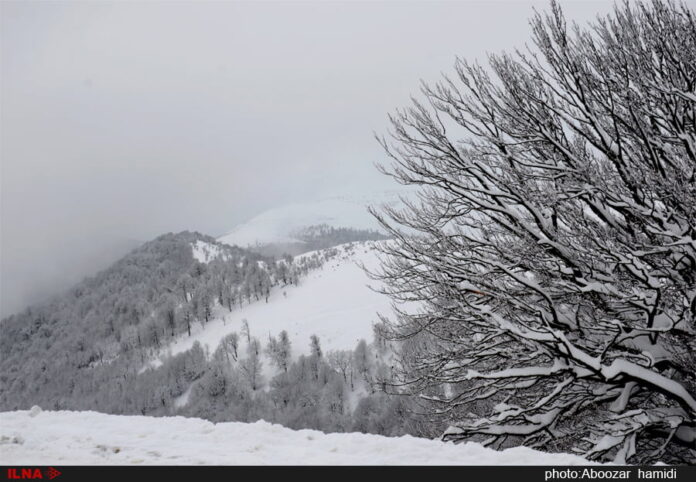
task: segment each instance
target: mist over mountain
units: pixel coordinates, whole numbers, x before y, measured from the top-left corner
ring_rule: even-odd
[[[104,269],[142,243],[138,240],[118,237],[106,238],[96,244],[92,238],[75,236],[68,241],[72,248],[61,255],[49,254],[31,247],[41,243],[43,239],[27,239],[23,242],[24,248],[21,253],[15,252],[13,256],[4,255],[0,257],[0,278],[0,317],[5,317],[18,312],[30,305],[44,301],[67,290],[71,286],[98,271]]]
[[[219,242],[247,247],[278,243],[286,243],[301,242],[302,231],[309,227],[323,225],[335,228],[348,228],[371,231],[381,231],[379,223],[368,211],[369,205],[393,204],[399,201],[399,196],[409,193],[404,190],[391,190],[360,194],[334,196],[306,202],[286,204],[267,210],[251,219],[240,224],[218,238]]]

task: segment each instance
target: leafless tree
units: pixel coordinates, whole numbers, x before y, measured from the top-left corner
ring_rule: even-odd
[[[392,131],[380,140],[392,160],[381,169],[402,184],[417,186],[418,197],[403,200],[403,206],[372,210],[396,240],[383,245],[384,265],[377,274],[398,308],[395,317],[383,320],[388,338],[404,342],[394,384],[427,402],[431,413],[452,423],[444,437],[455,441],[483,435],[487,444],[519,443],[549,450],[572,450],[590,457],[645,463],[657,460],[680,462],[696,460],[696,31],[694,13],[685,4],[657,1],[623,5],[586,27],[568,26],[558,4],[532,18],[533,48],[491,57],[487,68],[458,59],[455,75],[422,88],[423,99],[391,116]]]
[[[340,350],[338,351],[332,351],[327,354],[327,360],[331,368],[342,375],[344,382],[346,383],[350,382],[350,389],[354,390],[353,375],[353,360],[352,353],[348,351]]]

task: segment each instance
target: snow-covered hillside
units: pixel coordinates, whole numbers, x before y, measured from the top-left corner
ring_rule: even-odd
[[[267,303],[263,299],[230,311],[220,305],[216,309],[216,318],[205,324],[196,324],[190,337],[184,334],[162,351],[162,355],[180,353],[191,348],[197,340],[212,353],[226,334],[242,331],[243,320],[247,320],[251,335],[265,341],[269,335],[276,336],[283,330],[287,331],[291,341],[293,355],[308,354],[310,335],[317,335],[324,350],[352,350],[361,338],[371,342],[373,322],[378,321],[377,313],[389,313],[391,309],[389,298],[372,290],[375,285],[360,266],[375,269],[379,258],[373,242],[344,244],[333,249],[337,253],[320,268],[301,278],[298,286],[290,285],[273,289]],[[311,252],[300,256],[312,256]]]
[[[198,240],[191,245],[194,259],[202,263],[208,263],[217,258],[221,258],[226,261],[229,257],[224,253],[222,251],[219,246],[200,240]]]
[[[521,447],[498,452],[474,443],[455,444],[407,436],[395,438],[355,433],[331,434],[308,430],[295,431],[261,421],[256,423],[212,423],[201,419],[177,417],[116,416],[90,412],[42,412],[37,406],[33,411],[0,412],[0,463],[4,465],[55,465],[78,464],[101,465],[137,464],[178,465],[208,464],[225,465],[243,464],[306,465],[426,465],[571,465],[588,464],[586,460],[573,455],[544,453]]]
[[[277,243],[291,243],[300,241],[292,235],[302,228],[324,224],[334,227],[379,230],[380,226],[374,218],[367,210],[368,205],[387,203],[394,203],[397,199],[397,192],[385,192],[368,196],[350,196],[335,197],[312,202],[291,204],[266,211],[245,223],[239,225],[226,234],[217,239],[221,242],[244,247]]]

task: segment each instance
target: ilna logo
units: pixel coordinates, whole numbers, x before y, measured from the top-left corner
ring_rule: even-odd
[[[12,480],[21,479],[46,479],[51,480],[61,475],[60,471],[52,467],[49,467],[43,470],[39,468],[7,468],[7,478]]]

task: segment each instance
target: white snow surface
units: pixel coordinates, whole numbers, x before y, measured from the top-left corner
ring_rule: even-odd
[[[93,412],[41,411],[33,416],[29,411],[0,412],[0,465],[125,465],[138,464],[161,465],[441,465],[573,465],[589,464],[585,459],[570,454],[549,454],[522,447],[513,448],[498,452],[474,443],[456,444],[407,436],[395,438],[356,433],[328,434],[311,430],[296,431],[266,422],[246,423],[229,422],[215,424],[201,419],[177,417],[118,416]]]
[[[201,263],[205,263],[206,264],[219,257],[222,256],[226,257],[222,251],[219,246],[199,240],[195,241],[197,242],[191,244],[194,259],[195,259]]]
[[[391,203],[396,202],[397,192],[388,191],[370,196],[338,196],[317,201],[291,204],[269,210],[236,227],[232,230],[217,240],[223,243],[244,247],[267,244],[301,242],[293,237],[293,233],[303,228],[323,224],[335,227],[381,230],[379,224],[367,210],[367,206],[372,204]]]
[[[196,341],[213,353],[224,336],[233,332],[241,334],[243,320],[248,320],[251,336],[256,337],[265,345],[269,335],[276,336],[283,330],[287,330],[292,346],[292,355],[309,354],[310,336],[314,334],[318,336],[323,350],[353,350],[361,338],[371,343],[373,335],[372,324],[378,321],[377,313],[388,314],[392,312],[390,298],[373,290],[377,283],[369,279],[360,264],[374,270],[378,265],[378,254],[375,248],[375,242],[356,242],[335,247],[339,254],[328,261],[320,268],[301,278],[298,286],[290,285],[273,289],[267,303],[262,299],[240,307],[235,306],[232,312],[219,305],[215,308],[216,318],[205,324],[196,323],[193,327],[191,337],[183,333],[161,352],[161,356],[177,354],[190,349]],[[299,256],[310,256],[310,252]]]

